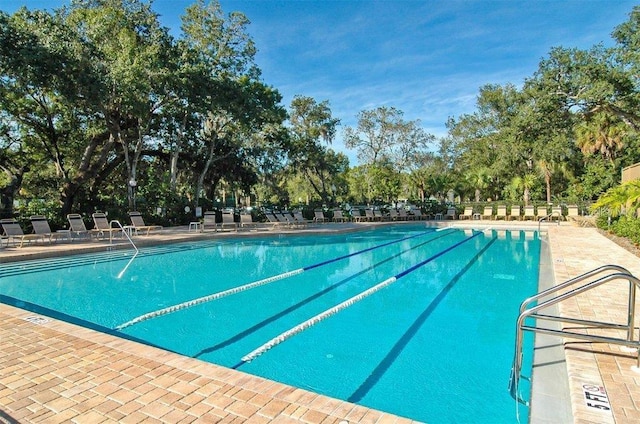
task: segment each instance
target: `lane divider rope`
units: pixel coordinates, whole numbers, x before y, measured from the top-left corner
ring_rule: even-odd
[[[120,330],[144,321],[155,318],[218,299],[287,278],[300,274],[306,271],[367,252],[434,232],[430,230],[374,246],[355,252],[324,261],[308,266],[273,276],[243,285],[174,305],[141,315],[114,328],[116,330]]]
[[[325,319],[356,303],[382,289],[390,285],[399,279],[432,261],[466,242],[483,233],[478,232],[456,243],[390,278],[387,279],[339,304],[320,313],[273,338],[256,349],[241,358],[241,362],[232,367],[236,368],[243,364],[251,361],[275,346],[283,342],[294,335],[298,334]]]

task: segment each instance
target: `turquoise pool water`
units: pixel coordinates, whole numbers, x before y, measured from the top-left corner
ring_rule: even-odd
[[[143,314],[293,270],[306,269],[296,275],[131,325],[119,333],[179,353],[410,418],[433,423],[516,423],[515,404],[507,389],[514,346],[515,322],[520,301],[537,291],[540,244],[535,232],[493,230],[482,232],[455,230],[434,231],[421,225],[403,225],[339,235],[288,236],[178,244],[142,250],[119,279],[132,253],[115,252],[0,266],[0,292],[3,301],[28,307],[25,303],[49,309],[81,321],[112,329]],[[247,363],[242,358],[282,333],[394,276],[400,277],[383,288],[272,347]]]

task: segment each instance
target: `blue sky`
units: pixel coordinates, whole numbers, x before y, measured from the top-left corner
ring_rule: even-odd
[[[248,29],[259,50],[256,59],[265,83],[278,89],[283,96],[283,104],[288,107],[294,95],[310,96],[319,101],[328,100],[334,116],[342,120],[341,127],[355,126],[357,112],[383,106],[392,106],[402,111],[406,120],[420,120],[426,131],[439,137],[446,135],[446,118],[474,112],[478,90],[482,85],[512,83],[519,86],[536,71],[539,62],[555,46],[586,49],[599,43],[612,46],[611,31],[626,20],[636,2],[623,0],[542,0],[534,1],[512,0],[456,0],[428,1],[406,0],[366,1],[348,0],[220,0],[223,11],[241,11],[252,21]],[[192,0],[155,0],[153,4],[164,25],[179,33],[180,16]],[[53,8],[70,3],[64,0],[0,0],[0,9],[11,13],[22,5],[32,8]],[[341,129],[333,147],[347,154],[352,164],[356,165],[355,152],[343,149]]]

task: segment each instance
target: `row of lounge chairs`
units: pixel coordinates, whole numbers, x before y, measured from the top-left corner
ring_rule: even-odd
[[[496,206],[496,213],[493,212],[493,206],[486,206],[482,213],[475,212],[473,207],[466,207],[463,213],[459,215],[458,219],[468,219],[521,220],[539,220],[545,218],[551,220],[555,220],[571,219],[579,215],[577,206],[573,205],[567,207],[567,214],[565,218],[561,206],[552,206],[551,211],[545,206],[536,207],[532,206],[525,206],[523,210],[518,204],[511,207],[509,212],[507,212],[507,207],[503,205]]]
[[[41,215],[35,215],[30,217],[33,233],[25,233],[16,219],[1,219],[0,224],[2,228],[0,242],[0,247],[5,240],[7,246],[11,243],[22,248],[25,243],[37,242],[48,243],[59,240],[67,240],[71,241],[77,238],[104,238],[108,237],[110,241],[116,236],[123,236],[124,230],[131,234],[137,234],[144,233],[148,235],[152,230],[161,230],[163,226],[153,225],[146,225],[142,216],[139,212],[129,212],[131,225],[121,226],[113,226],[104,213],[95,213],[91,215],[95,226],[91,229],[87,229],[81,215],[77,214],[66,215],[70,228],[53,232],[46,217]]]

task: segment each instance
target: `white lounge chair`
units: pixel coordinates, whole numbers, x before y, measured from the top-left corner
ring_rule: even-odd
[[[514,219],[519,220],[523,219],[521,217],[521,208],[518,204],[517,206],[512,206],[510,212],[509,216],[509,220]]]
[[[466,219],[472,219],[473,215],[473,207],[465,207],[465,208],[462,214],[459,215],[459,219],[461,220]]]
[[[485,206],[484,209],[483,213],[481,217],[483,219],[492,219],[493,217],[493,207],[491,206]]]
[[[498,205],[500,206],[497,206],[497,209],[495,217],[496,220],[502,219],[507,220],[507,211],[506,206],[502,205]]]
[[[534,206],[525,206],[524,211],[523,219],[526,220],[530,219],[533,220],[536,218]]]

